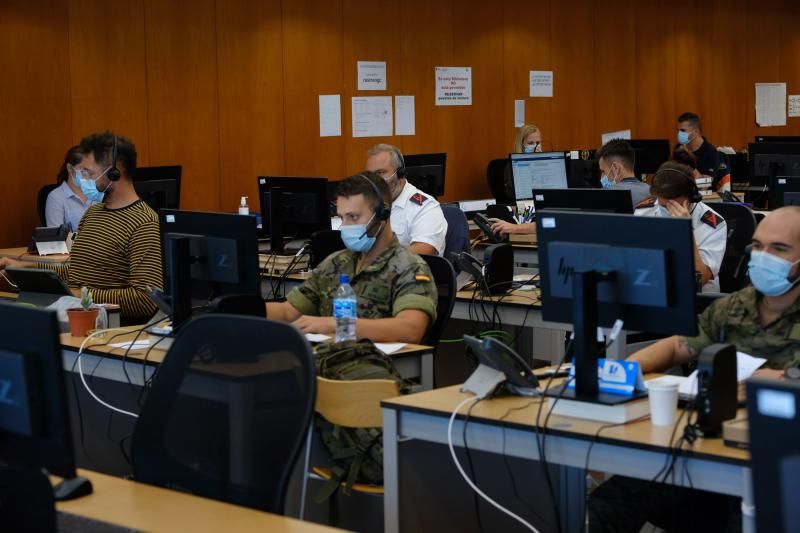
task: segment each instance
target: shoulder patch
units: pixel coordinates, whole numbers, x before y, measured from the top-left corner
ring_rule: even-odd
[[[704,213],[701,218],[702,222],[706,223],[713,228],[716,228],[720,223],[724,221],[721,216],[718,215],[712,211],[709,210]]]
[[[636,209],[649,208],[655,206],[656,201],[656,197],[650,197],[645,199],[638,203],[635,207]]]
[[[431,282],[432,280],[430,276],[423,274],[417,274],[415,275],[415,279],[416,281],[425,282]]]
[[[427,201],[428,198],[424,195],[423,194],[418,192],[411,196],[410,200],[418,205],[423,205],[425,201]]]

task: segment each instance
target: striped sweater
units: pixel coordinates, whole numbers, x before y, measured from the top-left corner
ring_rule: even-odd
[[[41,264],[41,267],[53,269],[73,287],[88,286],[96,303],[110,303],[120,305],[123,320],[128,323],[141,323],[155,312],[156,306],[146,293],[147,287],[163,288],[159,222],[157,214],[143,201],[139,200],[123,208],[109,209],[102,204],[96,204],[90,207],[82,218],[71,250],[69,262],[61,265]]]

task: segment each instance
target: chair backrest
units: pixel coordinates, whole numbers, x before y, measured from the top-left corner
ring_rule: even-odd
[[[423,340],[423,344],[432,346],[436,346],[440,338],[446,324],[452,312],[455,300],[457,289],[455,272],[450,262],[442,257],[427,255],[420,256],[427,262],[432,273],[437,289],[437,319],[429,328]]]
[[[382,412],[380,404],[382,400],[396,397],[401,394],[397,382],[390,380],[377,379],[365,380],[334,380],[317,377],[317,394],[315,410],[331,423],[340,426],[354,428],[382,427]]]
[[[734,292],[744,287],[746,283],[746,268],[741,264],[746,254],[745,247],[750,244],[756,225],[756,220],[754,214],[748,207],[732,203],[715,203],[709,205],[726,220],[728,234],[725,254],[719,272],[720,291],[726,293]]]
[[[452,254],[457,254],[461,252],[470,252],[471,248],[469,233],[469,224],[465,214],[458,205],[446,204],[442,204],[441,208],[448,226],[445,239],[445,250],[444,257],[450,260]]]
[[[515,203],[515,199],[513,191],[513,181],[509,185],[510,175],[510,164],[508,158],[491,160],[488,164],[487,169],[487,182],[491,192],[498,203],[511,205]]]
[[[59,184],[47,184],[40,188],[37,194],[37,211],[40,220],[41,226],[46,226],[46,214],[45,216],[47,198],[50,192],[59,187]]]
[[[300,332],[291,325],[254,317],[214,314],[197,317],[183,326],[157,372],[135,427],[132,444],[134,476],[139,481],[194,493],[202,496],[277,513],[283,513],[286,486],[312,419],[315,399],[315,373],[311,348]]]

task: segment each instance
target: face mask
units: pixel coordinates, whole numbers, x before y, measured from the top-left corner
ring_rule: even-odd
[[[677,136],[677,140],[679,144],[684,145],[688,144],[690,141],[690,136],[688,132],[682,131],[678,131]]]
[[[608,189],[612,188],[614,184],[607,176],[608,175],[603,175],[601,178],[600,182],[603,189]]]
[[[523,152],[526,153],[533,153],[535,150],[535,145],[531,145],[527,144],[523,146]]]
[[[75,184],[80,185],[81,180],[84,179],[84,173],[81,169],[76,169],[74,172],[73,181],[74,179]]]
[[[95,180],[90,179],[86,178],[78,178],[77,173],[76,172],[76,179],[80,187],[82,192],[87,198],[90,201],[100,203],[98,202],[102,202],[104,196],[104,192],[98,191]]]
[[[362,253],[369,251],[376,241],[377,236],[369,236],[367,230],[375,215],[374,215],[367,224],[344,225],[340,226],[341,238],[347,249],[353,252]]]
[[[791,282],[788,278],[790,272],[792,268],[797,262],[793,263],[789,261],[763,251],[752,251],[748,265],[750,278],[753,285],[758,291],[767,296],[779,296],[784,294],[797,284],[798,280]]]

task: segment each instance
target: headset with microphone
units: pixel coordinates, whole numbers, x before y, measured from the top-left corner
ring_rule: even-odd
[[[374,219],[366,225],[364,233],[360,236],[362,237],[368,233],[375,223],[388,220],[391,214],[391,210],[385,203],[382,195],[377,185],[364,174],[360,174],[356,175],[369,183],[375,195],[379,202],[375,212]]]
[[[113,143],[112,156],[112,165],[106,174],[106,175],[110,181],[114,182],[119,180],[121,176],[121,173],[117,167],[117,160],[118,140],[116,135],[114,135]]]
[[[404,158],[398,147],[393,147],[393,152],[396,156],[400,163],[400,167],[397,168],[396,171],[398,178],[405,178],[406,174],[406,166]]]

